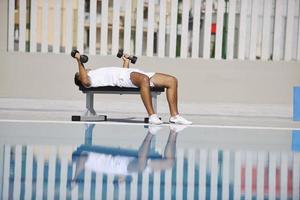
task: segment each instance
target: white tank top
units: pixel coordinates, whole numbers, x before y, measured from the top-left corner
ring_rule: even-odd
[[[133,159],[134,161],[134,157],[120,156],[114,156],[105,154],[97,153],[92,153],[92,152],[88,154],[88,158],[86,162],[85,163],[85,168],[92,171],[103,173],[112,174],[124,175],[128,175],[130,174],[127,169],[129,164]]]
[[[130,77],[130,73],[133,72],[138,72],[146,75],[150,78],[155,74],[152,72],[147,73],[142,71],[138,69],[131,68],[113,67],[103,67],[105,68],[100,68],[93,70],[89,71],[88,74],[91,84],[90,88],[91,87],[113,86],[124,87],[137,87],[131,82]],[[152,84],[151,82],[151,86],[155,86]]]
[[[118,175],[130,175],[137,172],[129,172],[128,170],[128,166],[130,162],[136,159],[135,157],[123,156],[114,156],[107,154],[90,152],[89,154],[88,152],[88,157],[85,163],[85,169],[96,172],[101,173],[111,174]],[[143,172],[149,174],[153,171],[149,165],[151,161],[149,158],[147,161],[147,165]]]
[[[100,68],[93,70],[89,71],[88,74],[89,77],[91,82],[91,87],[110,86],[114,86],[118,85],[120,77],[123,72],[123,68],[117,67],[106,67],[104,68]]]

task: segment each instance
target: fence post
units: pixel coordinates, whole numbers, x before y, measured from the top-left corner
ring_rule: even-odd
[[[227,50],[227,40],[228,24],[228,17],[227,4],[227,0],[226,2],[226,6],[224,15],[223,30],[222,48],[222,58],[225,59],[226,59],[227,55],[226,48]]]
[[[10,0],[1,0],[0,3],[0,22],[1,26],[0,37],[0,52],[3,52],[7,50],[7,43],[8,39],[7,34],[7,30],[8,10],[8,1]]]

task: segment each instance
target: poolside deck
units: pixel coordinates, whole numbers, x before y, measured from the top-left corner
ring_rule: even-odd
[[[256,105],[234,104],[206,104],[180,103],[180,109],[181,113],[190,120],[192,120],[196,126],[239,126],[243,127],[288,128],[294,129],[300,128],[300,123],[292,120],[292,109],[283,105]],[[71,121],[71,116],[83,114],[85,103],[84,101],[51,100],[41,99],[22,99],[0,98],[0,120],[31,120],[54,121]],[[118,122],[143,123],[143,118],[147,116],[141,101],[136,97],[123,97],[122,95],[121,99],[113,98],[115,99],[102,97],[95,100],[95,108],[97,112],[108,115],[109,121]],[[165,101],[158,100],[158,113],[162,118],[164,122],[168,123],[168,107]]]

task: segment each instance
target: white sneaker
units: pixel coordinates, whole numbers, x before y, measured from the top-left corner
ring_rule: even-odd
[[[149,119],[149,124],[154,124],[158,125],[163,123],[158,117],[156,114],[154,114],[150,116]]]
[[[177,133],[184,130],[187,126],[188,125],[176,124],[170,124],[170,128],[171,132],[176,132]]]
[[[149,125],[148,129],[149,133],[153,134],[154,136],[161,128],[162,130],[162,126],[150,125]]]
[[[192,123],[192,122],[187,120],[181,116],[179,115],[177,115],[173,117],[170,117],[169,122],[172,123],[184,125],[191,125]]]

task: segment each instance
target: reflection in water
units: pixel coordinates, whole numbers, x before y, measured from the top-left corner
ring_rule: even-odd
[[[77,159],[76,160],[76,168],[74,177],[72,183],[73,187],[79,180],[79,175],[85,170],[89,170],[93,172],[102,173],[110,175],[115,175],[115,178],[122,182],[127,178],[131,179],[131,175],[137,173],[146,173],[150,174],[156,171],[169,169],[173,167],[175,160],[176,141],[178,132],[180,126],[175,126],[175,125],[170,128],[170,132],[168,138],[167,144],[166,144],[163,156],[156,152],[154,148],[150,150],[150,145],[154,135],[163,127],[157,126],[149,126],[147,134],[138,150],[125,149],[119,148],[100,146],[89,146],[83,145],[78,148],[73,154],[73,160]]]
[[[147,128],[146,134],[138,149],[130,149],[117,146],[106,146],[92,145],[93,124],[86,125],[85,144],[77,147],[65,146],[29,146],[15,145],[11,147],[8,143],[4,147],[4,173],[2,189],[2,199],[126,199],[239,199],[290,199],[299,200],[300,182],[300,157],[299,152],[281,151],[257,151],[208,149],[200,148],[176,149],[178,132],[182,131],[186,127],[180,126],[170,126],[168,138],[162,151],[155,144],[155,136],[161,132],[159,126],[152,126]],[[293,138],[300,138],[298,134],[293,131]],[[299,145],[293,141],[293,149]]]

